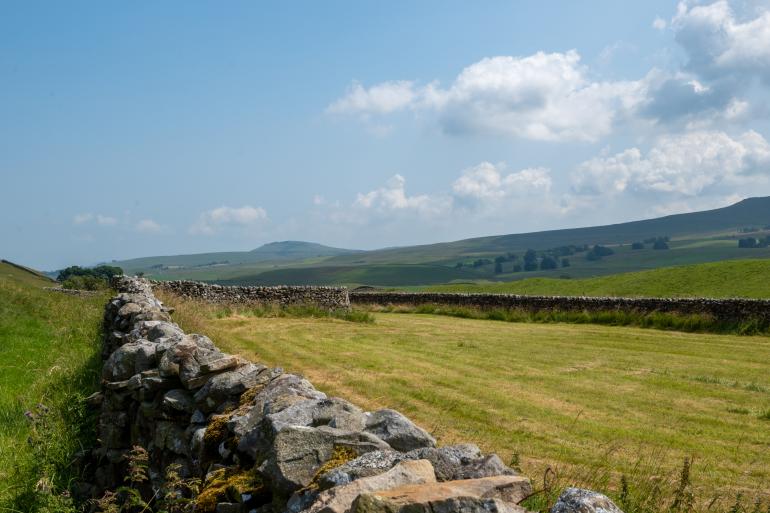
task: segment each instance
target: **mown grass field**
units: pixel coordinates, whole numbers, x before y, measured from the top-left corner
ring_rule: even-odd
[[[93,442],[95,422],[87,413],[82,399],[98,388],[100,364],[100,325],[106,293],[83,298],[41,290],[51,282],[5,264],[0,264],[0,511],[14,512],[41,511],[73,511],[73,504],[66,491],[75,472],[71,465],[75,453],[83,448],[83,444]]]
[[[770,298],[770,260],[751,260],[729,261],[657,269],[653,270],[582,279],[535,278],[511,282],[492,282],[468,284],[450,284],[419,288],[419,290],[442,292],[472,292],[505,293],[531,295],[592,296],[643,297],[719,297]]]
[[[699,510],[715,499],[710,511],[728,511],[739,492],[745,500],[770,493],[770,377],[767,364],[770,359],[770,338],[691,334],[644,329],[562,324],[518,324],[427,315],[375,313],[375,323],[358,323],[326,318],[270,318],[249,315],[248,310],[233,310],[165,298],[177,306],[176,319],[188,330],[207,333],[222,349],[308,376],[324,392],[351,400],[368,409],[387,407],[399,409],[433,432],[443,444],[474,440],[485,450],[498,452],[507,462],[518,460],[539,489],[547,467],[556,471],[560,484],[581,484],[618,494],[623,473],[640,497],[660,497],[651,508],[626,507],[626,512],[666,509],[684,458],[693,458],[692,479]]]

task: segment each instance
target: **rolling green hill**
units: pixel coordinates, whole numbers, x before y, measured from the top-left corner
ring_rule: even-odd
[[[351,253],[358,251],[331,247],[315,243],[296,241],[271,242],[251,251],[235,252],[221,252],[165,256],[155,256],[119,261],[113,261],[113,265],[120,266],[128,273],[144,272],[148,274],[155,274],[166,271],[173,271],[181,269],[194,272],[201,269],[229,267],[250,264],[284,263],[326,258]]]
[[[505,293],[530,295],[594,296],[639,297],[716,297],[770,298],[770,260],[742,260],[664,268],[639,272],[625,273],[593,278],[572,280],[548,278],[534,278],[510,282],[442,285],[421,288],[421,290],[440,292],[472,292]]]
[[[558,277],[582,278],[665,267],[727,260],[770,258],[770,248],[739,249],[737,239],[748,236],[763,237],[770,235],[770,197],[747,199],[725,208],[611,225],[484,237],[444,243],[366,251],[351,251],[302,242],[285,242],[268,244],[254,251],[142,258],[116,263],[129,273],[141,272],[158,279],[189,279],[229,284],[293,284],[402,286],[427,285],[450,282],[513,281],[537,277]],[[563,268],[560,256],[558,268],[531,272],[515,272],[515,261],[505,262],[496,274],[493,259],[511,254],[520,260],[526,250],[531,248],[540,252],[566,246],[592,246],[596,244],[609,246],[615,254],[596,260],[588,260],[585,251],[567,255],[569,266]],[[649,242],[642,250],[633,250],[630,243],[663,236],[671,238],[668,250],[654,250]],[[473,266],[475,260],[489,260]],[[755,230],[748,235],[743,232],[750,228]]]

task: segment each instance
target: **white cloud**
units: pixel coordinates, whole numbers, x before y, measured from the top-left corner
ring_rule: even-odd
[[[385,186],[366,193],[359,193],[353,204],[354,208],[382,214],[405,213],[415,213],[421,215],[435,215],[444,212],[448,205],[445,199],[424,195],[408,196],[405,189],[405,178],[397,173],[387,182]]]
[[[73,224],[78,225],[94,222],[101,226],[112,226],[117,224],[117,219],[113,217],[107,216],[102,214],[84,213],[78,213],[73,218]]]
[[[160,224],[151,219],[143,219],[136,223],[135,228],[138,232],[152,234],[161,232],[162,228]]]
[[[770,165],[770,145],[761,135],[751,130],[735,137],[719,131],[698,131],[677,135],[661,136],[646,154],[634,147],[609,157],[598,157],[582,163],[572,176],[572,184],[574,191],[580,194],[618,194],[626,192],[647,192],[676,194],[684,196],[695,196],[712,187],[766,180],[762,167]]]
[[[101,214],[97,214],[96,217],[96,223],[102,226],[112,226],[116,224],[117,224],[117,219],[113,217],[107,216]]]
[[[677,40],[687,52],[689,59],[688,66],[696,72],[705,76],[719,78],[728,73],[738,73],[750,76],[757,76],[770,81],[770,10],[758,7],[753,13],[744,20],[739,20],[727,0],[720,0],[706,5],[683,1],[678,4],[677,13],[670,23],[675,32]]]
[[[495,165],[488,162],[483,162],[475,166],[464,170],[459,178],[452,184],[452,189],[455,196],[462,199],[469,199],[475,201],[483,201],[498,200],[508,197],[547,193],[550,189],[552,184],[549,170],[544,168],[530,168],[505,175],[500,171],[505,169],[505,164],[499,164]]]
[[[199,234],[210,235],[225,227],[246,227],[255,225],[267,219],[267,213],[263,208],[259,207],[245,206],[238,208],[223,206],[201,213],[197,222],[191,226],[190,232],[194,234]]]
[[[78,213],[80,214],[76,214],[73,218],[73,224],[80,225],[80,224],[84,224],[92,220],[93,220],[94,216],[92,213]]]
[[[408,107],[415,99],[418,94],[415,90],[413,81],[391,81],[379,84],[367,89],[358,82],[354,82],[349,88],[346,95],[333,103],[328,108],[329,113],[368,113],[385,114]]]
[[[660,17],[656,17],[652,22],[652,26],[654,29],[662,31],[663,29],[664,31],[667,26],[667,21]]]
[[[387,82],[366,88],[355,82],[346,95],[328,108],[333,112],[359,113],[363,115],[384,114],[408,108],[436,112],[445,132],[494,134],[549,141],[568,140],[594,141],[610,132],[614,121],[637,106],[644,99],[645,85],[643,81],[597,82],[589,80],[575,50],[564,53],[539,53],[526,57],[498,56],[483,59],[465,68],[446,90],[434,83],[420,88],[412,82]]]

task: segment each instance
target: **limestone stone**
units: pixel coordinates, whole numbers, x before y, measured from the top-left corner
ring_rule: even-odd
[[[435,439],[424,430],[420,428],[399,412],[389,409],[382,409],[371,414],[366,422],[365,431],[374,435],[386,442],[393,448],[403,452],[426,447],[436,447]]]
[[[518,476],[496,476],[477,479],[451,481],[414,485],[407,485],[383,491],[361,494],[354,503],[352,511],[356,513],[450,513],[454,512],[471,513],[502,513],[525,512],[516,504],[532,493],[529,479]]]
[[[346,485],[335,487],[320,493],[315,501],[306,511],[310,513],[348,513],[352,506],[353,502],[360,494],[391,489],[405,485],[435,483],[436,479],[432,466],[428,460],[412,460],[400,462],[389,470],[381,474],[360,479]]]
[[[317,428],[300,426],[289,426],[280,431],[276,436],[259,470],[269,478],[275,490],[280,494],[288,496],[292,492],[309,484],[318,470],[333,454],[335,447],[345,447],[361,454],[375,450],[388,448],[387,444],[372,435],[361,432],[357,433],[343,431],[325,426]]]
[[[602,494],[589,490],[577,488],[568,488],[563,491],[558,500],[551,509],[551,513],[623,513],[621,509],[616,506],[613,501],[606,496]]]

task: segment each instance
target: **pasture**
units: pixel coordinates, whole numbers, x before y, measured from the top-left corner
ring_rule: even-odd
[[[98,388],[100,368],[100,331],[103,308],[108,293],[83,298],[42,290],[52,282],[2,262],[0,266],[0,511],[75,511],[67,490],[75,471],[72,466],[73,454],[94,442],[95,421],[87,413],[82,399]]]
[[[327,394],[345,397],[368,409],[396,407],[434,433],[442,444],[475,439],[484,450],[498,452],[505,461],[519,466],[540,487],[549,467],[563,484],[572,483],[619,492],[622,475],[632,488],[673,489],[685,458],[692,460],[691,478],[700,505],[714,500],[716,510],[726,510],[739,492],[744,498],[766,494],[770,477],[770,378],[766,372],[770,354],[770,338],[699,334],[589,325],[511,323],[416,314],[374,313],[374,323],[352,322],[325,317],[264,317],[264,310],[253,316],[247,308],[226,308],[165,298],[177,307],[176,319],[186,330],[207,333],[224,350],[305,375]]]

